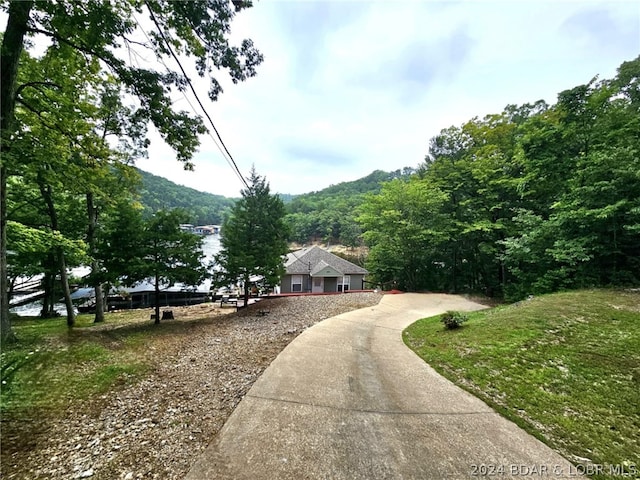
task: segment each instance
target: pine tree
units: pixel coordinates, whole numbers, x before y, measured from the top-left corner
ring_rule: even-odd
[[[251,276],[262,276],[265,284],[271,286],[277,284],[284,272],[283,257],[288,252],[287,238],[288,232],[284,221],[285,209],[283,202],[278,196],[271,194],[269,184],[252,168],[247,189],[241,190],[242,198],[235,204],[230,215],[223,224],[222,229],[221,251],[216,258],[217,264],[223,269],[222,276],[225,282],[232,283],[239,281],[243,283],[244,306],[248,304]]]

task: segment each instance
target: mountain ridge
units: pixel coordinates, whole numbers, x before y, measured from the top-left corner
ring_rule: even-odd
[[[379,193],[382,183],[399,178],[406,178],[416,172],[413,168],[407,167],[389,172],[376,170],[356,180],[343,182],[315,191],[302,194],[278,194],[285,204],[287,211],[287,221],[291,229],[292,238],[302,241],[306,238],[316,237],[327,238],[349,238],[350,243],[355,242],[359,234],[353,215],[354,208],[362,202],[366,194]],[[198,190],[178,184],[163,177],[138,169],[142,180],[140,192],[140,200],[146,212],[151,213],[161,209],[181,208],[190,213],[192,223],[201,225],[214,224],[221,224],[238,198],[228,197]]]

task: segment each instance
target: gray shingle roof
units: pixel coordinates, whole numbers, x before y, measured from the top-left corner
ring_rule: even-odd
[[[349,275],[368,274],[367,270],[329,252],[317,246],[311,246],[288,254],[285,261],[285,266],[286,274],[307,274],[316,269],[317,265],[322,262],[336,270],[343,275]]]

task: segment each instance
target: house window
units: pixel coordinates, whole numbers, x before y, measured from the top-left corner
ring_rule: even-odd
[[[314,281],[313,283],[314,287],[321,287],[322,285],[322,277],[314,277]]]
[[[291,291],[294,292],[302,292],[303,275],[292,275],[291,286]]]
[[[338,292],[345,292],[349,290],[350,288],[350,276],[346,275],[338,278],[338,284],[337,286]]]

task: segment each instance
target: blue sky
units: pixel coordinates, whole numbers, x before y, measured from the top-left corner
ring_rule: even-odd
[[[640,1],[539,0],[465,1],[392,0],[382,1],[304,1],[262,0],[236,16],[231,29],[233,39],[252,38],[265,57],[257,76],[237,85],[219,76],[225,90],[216,103],[208,101],[206,81],[194,78],[196,88],[241,171],[247,175],[252,165],[269,181],[274,192],[299,194],[360,178],[376,169],[391,170],[420,164],[427,152],[429,140],[442,129],[501,110],[508,104],[520,104],[543,99],[552,104],[560,91],[588,82],[592,77],[611,78],[621,63],[640,55]],[[211,139],[205,135],[195,161],[195,172],[184,172],[172,151],[153,135],[149,158],[137,162],[142,169],[196,189],[229,196],[238,196],[242,185]],[[186,100],[177,97],[175,105],[189,110]]]

